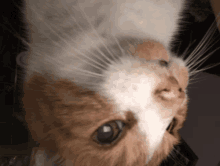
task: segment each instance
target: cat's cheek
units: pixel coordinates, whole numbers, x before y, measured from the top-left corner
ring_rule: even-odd
[[[182,107],[178,108],[174,117],[175,119],[173,125],[171,129],[170,128],[165,132],[162,140],[160,144],[155,151],[152,158],[151,159],[147,165],[147,166],[151,166],[160,165],[160,164],[162,161],[162,160],[166,159],[169,154],[170,154],[174,147],[176,145],[180,143],[180,139],[181,139],[180,135],[178,131],[182,128],[187,116],[188,109],[187,105],[188,101],[186,98],[185,100],[181,106]]]
[[[153,166],[160,165],[162,161],[162,160],[166,159],[169,154],[170,154],[176,144],[177,145],[180,141],[180,137],[178,133],[175,134],[175,136],[167,131],[164,134],[163,139],[160,144],[154,152],[154,153],[151,159],[147,164],[147,166]]]
[[[153,166],[160,165],[162,161],[162,160],[166,159],[169,154],[172,150],[175,144],[176,146],[179,142],[179,139],[178,139],[169,133],[167,132],[165,132],[164,137],[161,143],[155,151],[153,156],[152,158],[147,165],[148,166]]]

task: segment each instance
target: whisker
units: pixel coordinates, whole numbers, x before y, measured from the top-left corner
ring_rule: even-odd
[[[199,54],[197,53],[204,44],[205,41],[208,41],[205,39],[204,41],[203,39],[206,38],[206,34],[201,41],[199,43],[197,46],[186,60],[187,65],[188,64],[195,59],[198,59],[198,57],[193,55]],[[203,52],[204,48],[204,46],[202,49]]]
[[[74,56],[76,57],[84,62],[93,66],[93,67],[101,69],[101,68],[97,66],[101,66],[104,67],[103,64],[100,63],[92,59],[85,55],[79,50],[75,48],[74,47],[74,51],[75,51],[80,54],[87,59],[93,62],[98,65],[94,65],[91,63],[88,62],[90,61],[85,61],[84,59],[80,58],[82,56]],[[65,39],[61,36],[56,33],[56,31],[60,31],[60,29],[55,26],[53,26],[53,29],[48,23],[44,22],[44,23],[50,30],[54,34],[62,40],[63,42],[71,47],[69,43],[67,43]],[[44,33],[43,33],[54,45],[62,49],[63,51],[63,49],[58,42],[55,42],[54,40]],[[28,46],[30,46],[30,43],[26,42],[19,34],[18,35],[16,31],[14,32],[17,34],[13,34],[20,39]],[[87,52],[93,55],[105,64],[107,63],[98,57],[100,56],[98,56],[92,52],[85,50]],[[74,17],[70,14],[71,17],[79,28],[82,30],[84,29],[79,25]],[[98,48],[97,50],[105,59],[107,58],[110,63],[111,61],[111,59],[110,59],[101,52],[100,51]],[[40,16],[36,11],[34,8],[30,8],[39,16]],[[119,43],[115,40],[118,44],[118,47],[119,45],[121,51],[123,51]],[[68,51],[64,50],[66,52],[70,54],[71,55],[72,53]],[[15,5],[21,10],[21,9],[16,3]],[[108,50],[108,51],[112,56],[114,60],[115,58]],[[74,41],[72,42],[76,43],[78,42]],[[86,34],[85,32],[86,36],[90,37]],[[107,49],[107,46],[104,47]],[[54,31],[54,27],[56,28]],[[96,33],[98,36],[98,37],[100,36]],[[69,37],[65,35],[67,38]],[[100,37],[99,39],[101,40]],[[68,11],[69,13],[69,10]],[[94,28],[93,29],[94,31]]]
[[[179,164],[178,165],[182,166],[182,164],[183,166],[182,161],[180,161],[174,151],[171,151],[171,154],[170,152],[169,156],[173,161],[176,161],[174,162]]]
[[[98,66],[102,66],[104,69],[104,66],[100,63],[99,63],[96,61],[83,54],[77,49],[75,49],[73,50],[80,54],[83,56],[74,56],[77,58],[96,68],[101,69],[103,69]],[[43,23],[55,34],[64,42],[69,45],[69,43],[67,43],[65,39],[59,35],[56,34],[56,32],[58,29],[57,27],[56,30],[53,30],[53,28],[45,22]],[[15,36],[21,40],[29,47],[30,45],[30,43],[26,41],[15,31],[16,32],[12,33]],[[57,42],[52,39],[47,35],[44,33],[43,33],[54,45],[62,49],[63,51],[63,49],[58,42]],[[94,73],[89,72],[85,70],[82,70],[78,68],[74,68],[77,70],[81,71],[85,73],[89,73],[95,75]],[[98,65],[95,65],[91,63],[88,62],[90,61],[87,61],[82,58],[79,57],[84,57],[89,60],[93,62]],[[36,11],[36,10],[32,8],[33,11],[39,16],[39,15]],[[106,62],[98,58],[101,61],[105,64],[106,64]],[[36,53],[34,54],[42,56],[41,55],[40,53]],[[60,58],[62,59],[60,59],[61,61],[55,63],[62,63],[60,62],[64,59]],[[70,54],[72,54],[68,51],[64,50],[66,52]],[[20,7],[15,4],[19,9]],[[38,47],[42,47],[43,49],[43,47],[39,45]],[[12,28],[14,31],[13,27]],[[86,51],[88,52],[87,49]],[[90,53],[91,55],[91,52]]]
[[[171,158],[175,160],[176,155],[174,151],[172,150],[170,154],[169,154]]]
[[[183,58],[187,55],[187,51],[188,53],[190,46],[191,48],[191,44],[192,46],[195,41],[194,39],[193,43],[189,43],[189,44],[183,53],[180,57]],[[185,61],[187,64],[187,59]]]
[[[184,165],[189,162],[189,159],[187,158],[174,148],[172,149],[177,152],[181,157],[182,155],[182,159],[185,159],[184,164],[183,161],[182,162],[179,158],[175,158],[175,161],[179,164]]]
[[[107,44],[103,44],[105,43],[100,37],[100,36],[93,26],[91,22],[89,20],[85,12],[81,9],[82,12],[86,18],[91,27],[93,31],[97,36],[100,41],[106,49],[110,55],[111,55],[114,60],[116,60],[113,53],[110,51],[106,45]]]
[[[103,75],[101,74],[96,73],[88,71],[89,70],[85,70],[74,67],[71,68],[75,69],[81,72],[82,72],[89,74],[89,76],[93,75],[99,77],[103,77]],[[71,71],[73,70],[68,70]],[[83,73],[79,73],[81,74]]]
[[[197,70],[198,71],[193,71],[192,70],[191,75],[197,74],[196,73],[204,71],[214,67],[220,65],[220,63],[218,63],[214,65],[211,65],[203,69]]]
[[[13,33],[11,30],[7,29],[10,33],[11,31],[11,34],[15,36],[17,38],[21,40],[25,46],[29,47],[30,43],[27,42],[25,38],[24,40],[23,36],[22,38],[21,35],[17,33],[17,32],[11,25],[8,21],[4,20],[5,23],[6,21],[10,27],[13,31]],[[19,10],[19,12],[20,10],[22,14],[25,15],[24,11],[23,13],[23,8],[21,8],[21,7],[17,5],[18,4],[14,2],[16,1],[12,0],[13,5],[17,7]],[[4,19],[4,17],[2,18]]]
[[[114,39],[117,44],[117,45],[120,50],[122,54],[124,54],[124,50],[121,46],[117,38],[113,35],[112,35]]]
[[[59,37],[63,42],[71,47],[69,43],[67,43],[65,39],[59,35],[57,35],[56,31],[54,31],[52,27],[45,22],[44,23],[52,32],[58,36],[59,36]],[[98,65],[103,67],[105,66],[102,66],[102,64],[95,61],[87,56],[85,56],[82,52],[75,48],[74,47],[74,51],[75,51],[84,57],[97,64]],[[55,46],[57,46],[63,50],[71,55],[72,53],[63,49],[58,42],[56,42],[47,35],[44,34],[47,38],[51,40]],[[94,65],[93,64],[88,62],[88,61],[85,62],[95,67],[96,68],[97,68],[99,67]],[[33,11],[38,15],[40,15],[35,11],[36,10],[32,8]],[[78,58],[81,56],[77,56],[75,54],[75,57],[77,57],[77,58],[82,60],[82,58]],[[100,67],[98,68],[100,69],[101,69]]]
[[[74,69],[83,73],[79,73],[82,75],[84,74],[84,75],[88,74],[90,77],[92,75],[98,77],[103,77],[103,75],[101,74],[96,73],[88,71],[89,70],[85,70],[72,66],[71,65],[71,69],[70,68],[66,68],[69,69],[67,70],[66,71],[70,70],[69,71],[72,71],[72,69]],[[35,54],[41,56],[41,54],[36,52],[35,53]],[[60,63],[59,61],[58,63]]]
[[[82,27],[77,21],[75,17],[73,17],[68,8],[69,7],[64,6],[64,3],[61,4],[63,5],[65,9],[67,9],[68,12],[71,18],[77,26],[79,29],[80,27],[80,30],[84,31]],[[106,56],[105,55],[98,47],[97,50],[104,58],[106,58],[109,62],[113,61],[110,59]],[[97,56],[94,54],[93,53],[94,56],[103,62],[102,60],[97,57],[99,56]],[[85,35],[89,38],[91,38],[86,32]],[[99,40],[101,40],[99,37],[99,36],[96,32],[97,37],[98,36]],[[90,26],[93,28],[93,27],[91,24]],[[71,41],[75,43],[77,42],[73,41]],[[86,15],[85,12],[84,15]],[[101,41],[102,43],[104,42],[102,41]],[[86,51],[88,52],[87,49]],[[113,58],[114,60],[114,57]]]
[[[52,34],[56,34],[63,42],[71,47],[69,43],[67,43],[65,39],[59,35],[58,36],[55,30],[53,28],[52,29],[50,25],[45,22],[44,23],[51,31],[52,32],[54,33]],[[87,56],[86,56],[79,50],[75,48],[74,47],[74,51],[75,51],[80,54],[84,57],[97,64],[100,66],[105,67],[103,66],[101,65],[103,64],[96,62],[98,61],[95,61]],[[70,52],[63,49],[58,42],[56,42],[47,35],[44,33],[45,36],[50,40],[51,40],[54,45],[60,48],[71,55],[73,53],[70,53]],[[97,68],[99,66],[96,66],[91,63],[87,62],[88,63],[93,66]],[[39,16],[39,15],[36,11],[36,10],[32,8],[33,11]],[[105,64],[106,64],[106,62],[101,60],[102,59],[98,59],[100,60]],[[75,56],[79,59],[80,59],[79,56]],[[59,30],[57,27],[56,30]],[[95,55],[93,52],[92,54]],[[88,52],[87,49],[86,52]],[[56,27],[55,25],[54,27]],[[91,54],[91,52],[89,53]],[[100,67],[99,69],[101,69]]]
[[[204,62],[205,64],[205,61],[209,58],[210,58],[211,55],[219,49],[220,49],[220,47],[214,50],[206,56],[198,61],[199,62],[193,63],[195,64],[192,63],[188,66],[190,69],[191,70],[196,66],[199,64],[199,66],[195,69],[198,69]]]
[[[112,35],[117,45],[120,50],[122,55],[126,54],[125,53],[124,49],[122,48],[117,38],[113,35]],[[119,59],[121,62],[122,63],[121,59],[119,57]]]
[[[187,53],[189,49],[193,44],[194,43],[195,43],[196,40],[194,40],[193,43],[191,38],[192,38],[192,33],[191,31],[190,37],[190,41],[187,47],[180,57],[183,59],[187,54]],[[185,60],[186,62],[188,61],[186,60]]]
[[[130,54],[128,55],[132,58],[133,57],[132,54],[131,50],[129,49],[127,50],[126,51]],[[128,41],[128,39],[125,40],[129,46],[130,43]]]
[[[7,32],[8,31],[14,36],[20,40],[21,40],[23,44],[27,47],[31,46],[29,45],[31,44],[27,41],[26,40],[23,36],[22,38],[21,35],[16,32],[16,31],[11,25],[8,21],[4,20],[4,22],[7,22],[10,27],[13,31],[9,30],[9,28],[7,28]]]
[[[84,85],[88,85],[94,87],[99,87],[101,85],[98,83],[93,83],[89,82],[91,83],[85,82],[83,82],[83,83],[79,81],[74,80],[74,83],[79,83]]]
[[[187,63],[188,66],[195,66],[200,62],[203,61],[201,60],[198,62],[194,63],[191,62],[195,61],[194,62],[198,60],[198,58],[199,60],[201,56],[202,57],[207,51],[208,53],[209,48],[208,50],[207,47],[203,47],[207,50],[204,52],[203,51],[204,49],[199,51],[199,52],[196,54],[200,56],[196,56],[195,54],[194,58],[191,59],[190,62]],[[206,59],[210,57],[210,55],[217,50],[218,50],[217,48],[214,52],[213,50],[211,54],[210,52],[205,58],[202,59]],[[216,41],[215,44],[217,43]],[[211,48],[213,47],[208,47]]]
[[[213,36],[215,32],[214,29],[216,29],[215,24],[215,22],[212,23],[212,24],[205,35],[202,39],[197,46],[186,60],[187,65],[188,64],[195,59],[198,60],[196,59],[201,58],[199,57],[203,55],[202,54],[199,56],[193,56],[199,53],[197,53],[198,51],[201,52],[207,49],[207,45],[210,45],[206,43],[209,43]],[[205,47],[202,46],[206,45],[205,46]],[[202,48],[202,49],[199,48],[203,47]],[[211,36],[210,34],[211,32]]]
[[[197,79],[194,78],[190,80],[188,86],[202,81],[205,81],[206,79],[197,78]]]
[[[202,80],[207,80],[207,78],[205,77],[200,76],[198,79],[198,75],[199,77],[198,73],[197,75],[190,75],[189,78],[190,81],[197,80],[204,81]]]

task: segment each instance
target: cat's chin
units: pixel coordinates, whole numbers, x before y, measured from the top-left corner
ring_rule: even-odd
[[[180,135],[178,131],[182,128],[184,123],[186,119],[187,113],[187,99],[182,106],[177,112],[177,113],[167,128],[164,134],[163,139],[158,147],[155,151],[151,159],[145,166],[157,166],[161,164],[161,162],[167,158],[174,148],[174,146],[179,144],[181,140],[181,139]]]
[[[151,159],[145,166],[159,166],[163,160],[167,160],[166,159],[169,155],[173,149],[175,145],[179,144],[180,140],[180,137],[179,136],[175,136],[170,133],[171,132],[166,131],[164,134],[163,140],[154,153]]]

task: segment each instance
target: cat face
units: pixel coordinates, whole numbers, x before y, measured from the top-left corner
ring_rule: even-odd
[[[26,119],[30,126],[33,138],[39,141],[41,146],[56,152],[61,156],[72,161],[75,166],[80,165],[97,165],[101,163],[104,165],[153,165],[158,164],[167,157],[174,145],[178,144],[179,138],[178,131],[182,126],[185,120],[187,111],[187,103],[186,88],[188,80],[186,67],[181,66],[176,58],[167,60],[167,53],[160,43],[149,41],[139,46],[133,58],[129,57],[125,58],[120,62],[110,65],[103,74],[105,77],[104,81],[100,84],[100,88],[96,92],[81,87],[66,79],[54,79],[50,76],[36,74],[26,83],[25,88],[24,104],[26,108],[33,108],[30,111],[27,109]],[[162,56],[159,59],[155,58],[155,53]],[[170,128],[167,127],[172,124]]]
[[[42,12],[38,6],[30,0],[26,2],[32,7],[28,7],[28,18],[32,27],[32,40],[30,46],[30,54],[28,58],[28,63],[26,81],[24,85],[24,96],[23,100],[26,111],[26,117],[32,136],[48,152],[53,151],[63,158],[71,161],[74,166],[93,165],[108,166],[157,165],[168,156],[174,146],[178,143],[180,138],[178,131],[182,126],[187,114],[187,98],[188,70],[183,60],[172,55],[168,48],[170,37],[177,25],[173,24],[168,27],[159,27],[162,21],[155,18],[148,24],[151,19],[143,16],[150,14],[154,17],[161,8],[160,16],[167,15],[167,19],[172,15],[172,20],[177,21],[174,15],[181,7],[178,2],[170,13],[163,9],[165,5],[172,9],[172,1],[161,2],[157,1],[121,1],[117,4],[113,1],[109,1],[107,6],[97,0],[92,3],[78,1],[80,11],[84,11],[87,16],[86,20],[98,21],[92,17],[97,18],[102,15],[104,9],[116,12],[102,16],[109,21],[102,21],[97,25],[91,21],[92,26],[83,26],[84,21],[77,12],[69,13],[67,2],[55,0],[50,4],[39,0],[39,4],[43,5]],[[75,26],[77,22],[83,30],[73,34],[67,30]],[[97,15],[92,12],[96,10],[86,10],[87,4],[101,7]],[[141,5],[154,7],[155,11],[151,13],[149,8],[145,13]],[[64,11],[68,13],[67,21],[62,19]],[[121,24],[115,21],[126,20]],[[64,7],[57,2],[63,2]],[[74,25],[68,25],[74,21]],[[153,29],[157,25],[158,30]]]

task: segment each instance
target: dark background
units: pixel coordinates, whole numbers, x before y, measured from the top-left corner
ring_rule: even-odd
[[[16,4],[11,0],[1,2],[0,7],[1,14],[0,21],[0,92],[0,132],[1,130],[0,139],[0,155],[26,154],[31,152],[31,147],[35,144],[32,140],[27,128],[25,122],[20,121],[15,116],[16,113],[22,113],[22,105],[20,101],[22,94],[22,70],[16,63],[16,56],[21,52],[25,50],[25,48],[21,41],[14,35],[16,31],[21,37],[25,37],[24,23],[21,21],[22,16],[18,8],[21,4],[21,0],[14,0]],[[195,43],[189,48],[187,56],[193,51],[207,31],[208,29],[215,20],[215,18],[212,12],[211,7],[206,0],[205,8],[198,10],[193,10],[193,13],[191,9],[195,9],[194,5],[199,3],[195,0],[195,4],[191,4],[190,10],[185,10],[183,13],[183,17],[180,23],[180,29],[176,35],[172,45],[173,45],[172,49],[175,54],[180,55],[184,52],[191,41],[195,41]],[[220,53],[220,49],[216,51],[220,47],[219,32],[216,26],[214,36],[212,39],[213,43],[216,42],[206,53],[202,53],[204,57],[214,50],[216,50],[210,57],[199,69],[203,68],[212,64],[220,63],[219,57]],[[207,70],[206,72],[220,76],[220,65]],[[201,18],[197,19],[196,15],[203,17]],[[200,6],[196,6],[197,8],[201,8]],[[1,148],[5,148],[3,152]]]

